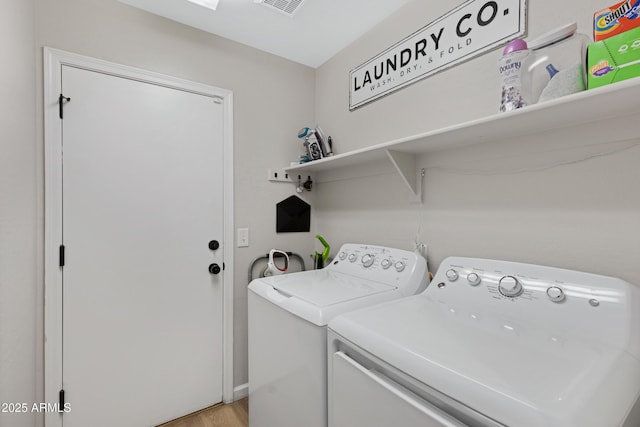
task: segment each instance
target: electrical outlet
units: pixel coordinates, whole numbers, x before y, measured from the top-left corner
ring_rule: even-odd
[[[237,247],[248,247],[249,245],[249,229],[247,228],[238,228],[237,231]]]

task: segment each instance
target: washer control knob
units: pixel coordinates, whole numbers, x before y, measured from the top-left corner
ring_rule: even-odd
[[[340,260],[342,260],[346,259],[347,255],[347,253],[343,251],[341,252],[340,252],[338,256]]]
[[[479,275],[476,273],[472,273],[474,272],[467,274],[467,279],[470,285],[475,286],[479,285],[481,283],[481,279]]]
[[[451,269],[446,271],[446,276],[448,280],[452,282],[457,280],[459,276],[457,272],[455,270]]]
[[[350,254],[348,258],[349,261],[353,263],[354,262],[357,260],[357,255],[355,254]]]
[[[373,265],[375,258],[373,255],[369,254],[364,254],[366,255],[362,256],[361,261],[364,267],[369,267],[372,265]]]
[[[391,260],[387,258],[381,261],[381,265],[385,270],[389,268],[392,264]]]
[[[557,286],[551,286],[546,291],[547,295],[551,301],[558,303],[564,301],[566,296],[565,295],[564,290]]]
[[[405,269],[406,265],[407,264],[403,261],[397,261],[394,266],[397,272],[401,272]]]
[[[518,296],[522,294],[524,290],[522,285],[520,281],[516,278],[512,276],[505,276],[500,279],[498,287],[501,294],[508,297],[514,297]]]

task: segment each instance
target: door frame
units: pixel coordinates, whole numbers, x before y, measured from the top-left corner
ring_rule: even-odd
[[[68,66],[157,85],[220,99],[223,106],[223,211],[224,263],[226,272],[223,276],[222,304],[223,308],[222,339],[223,352],[222,363],[222,396],[225,403],[233,401],[233,301],[234,255],[233,142],[233,91],[178,78],[47,47],[43,48],[44,73],[44,179],[45,183],[44,220],[44,395],[45,403],[58,403],[63,376],[62,369],[62,269],[59,265],[59,248],[62,243],[62,122],[59,117],[59,97],[62,92],[61,83],[62,66]],[[45,426],[50,427],[62,426],[62,415],[49,411],[45,416]]]

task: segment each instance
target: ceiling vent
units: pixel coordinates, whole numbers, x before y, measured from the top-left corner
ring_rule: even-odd
[[[304,0],[253,0],[257,3],[261,3],[270,9],[275,10],[288,16],[292,17],[300,8]]]

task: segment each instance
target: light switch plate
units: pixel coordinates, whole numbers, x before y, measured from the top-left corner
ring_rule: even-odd
[[[237,231],[237,247],[248,247],[249,245],[249,229],[247,228],[238,228]]]

